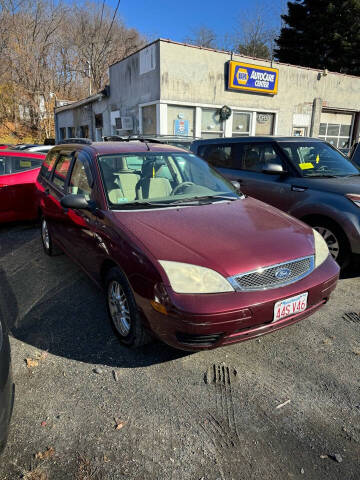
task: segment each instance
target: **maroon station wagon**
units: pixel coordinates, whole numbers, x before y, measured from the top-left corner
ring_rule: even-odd
[[[40,198],[42,243],[46,253],[52,255],[60,248],[78,263],[93,280],[105,289],[109,315],[115,332],[125,345],[138,346],[146,342],[151,334],[179,349],[198,350],[244,341],[276,330],[306,318],[327,302],[338,281],[339,268],[330,255],[322,236],[305,224],[270,206],[246,196],[204,161],[192,153],[166,144],[154,143],[142,139],[136,141],[64,144],[52,149],[42,167],[37,182]]]

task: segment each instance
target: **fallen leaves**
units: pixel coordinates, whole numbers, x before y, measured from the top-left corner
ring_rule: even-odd
[[[53,447],[49,447],[48,449],[43,452],[39,452],[35,454],[35,458],[41,460],[49,459],[50,458],[55,454],[55,450]]]
[[[39,365],[39,361],[35,360],[31,358],[26,358],[26,360],[25,361],[28,368],[33,368],[38,366]]]
[[[115,430],[120,430],[125,426],[126,422],[122,421],[121,421],[118,419],[114,418],[115,424]]]
[[[40,362],[44,361],[47,357],[48,356],[48,352],[45,351],[41,353],[39,352],[38,352],[35,354],[36,358],[33,358],[29,357],[25,359],[26,364],[27,368],[34,368],[39,366],[39,362]]]

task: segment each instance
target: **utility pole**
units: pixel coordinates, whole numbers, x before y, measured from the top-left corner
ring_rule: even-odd
[[[93,95],[92,94],[92,87],[91,72],[91,68],[90,61],[85,62],[88,64],[88,69],[89,85],[89,96]]]

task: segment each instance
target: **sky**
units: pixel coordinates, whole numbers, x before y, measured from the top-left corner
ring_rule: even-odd
[[[200,26],[205,26],[215,31],[220,37],[227,33],[232,34],[233,30],[240,27],[242,18],[253,15],[257,9],[263,11],[267,22],[273,27],[279,26],[281,10],[285,8],[287,2],[283,0],[274,0],[270,2],[265,0],[239,0],[235,1],[231,0],[226,1],[216,0],[183,0],[179,1],[173,0],[120,0],[119,14],[123,19],[127,27],[135,28],[152,40],[160,37],[182,42],[187,37],[191,36],[192,30]],[[108,5],[115,5],[117,0],[109,0]]]

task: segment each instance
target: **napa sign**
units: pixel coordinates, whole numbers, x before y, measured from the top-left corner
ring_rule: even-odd
[[[229,61],[228,84],[228,89],[257,92],[268,94],[277,94],[279,70],[277,69],[268,67],[258,66],[250,64],[233,61]]]

